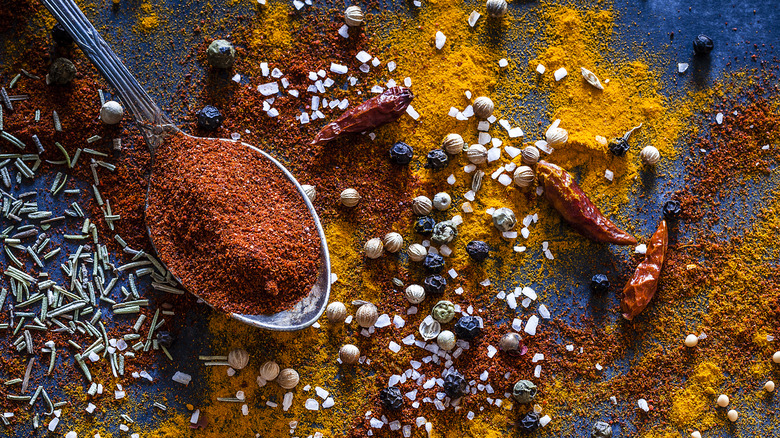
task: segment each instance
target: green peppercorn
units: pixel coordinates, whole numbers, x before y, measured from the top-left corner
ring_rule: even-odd
[[[212,42],[207,49],[207,57],[209,64],[213,67],[223,69],[228,69],[232,67],[235,59],[235,50],[231,43],[225,40],[219,39]]]
[[[441,323],[447,323],[451,321],[455,316],[455,308],[453,303],[449,301],[443,300],[437,303],[433,308],[431,312],[432,317],[437,321]]]
[[[522,404],[531,403],[534,399],[537,394],[538,390],[536,385],[531,382],[527,380],[520,380],[514,385],[513,390],[513,398]]]
[[[517,222],[514,212],[511,209],[504,207],[495,210],[492,215],[494,225],[499,231],[503,232],[507,232],[514,228]]]
[[[438,245],[446,244],[452,242],[457,235],[457,229],[454,222],[450,220],[437,223],[433,228],[432,242]]]
[[[52,64],[46,77],[47,84],[66,85],[70,83],[76,76],[77,71],[75,65],[69,60],[65,58],[57,58]]]

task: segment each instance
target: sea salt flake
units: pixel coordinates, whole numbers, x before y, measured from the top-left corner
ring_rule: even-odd
[[[476,11],[472,11],[469,16],[468,18],[468,22],[469,26],[473,28],[476,24],[476,23],[481,16],[481,14],[480,13]]]
[[[317,395],[318,396],[324,400],[328,398],[329,394],[330,393],[326,390],[318,386],[315,387],[315,392]]]
[[[490,142],[491,138],[490,134],[489,134],[485,132],[479,132],[478,137],[478,143],[482,145],[485,145]]]
[[[396,313],[393,318],[393,324],[394,324],[396,328],[400,328],[404,327],[405,323],[405,320],[398,315]]]
[[[512,146],[505,146],[504,151],[513,159],[519,155],[521,154],[522,150],[518,148],[516,148]],[[511,171],[513,169],[507,169]]]
[[[528,287],[523,287],[520,293],[526,296],[532,300],[537,300],[538,296],[534,290],[532,288]]]
[[[389,326],[391,322],[389,315],[385,314],[381,314],[378,318],[375,324],[373,325],[377,328],[381,328]]]
[[[437,50],[441,50],[443,47],[446,41],[446,37],[441,31],[437,31],[435,35],[435,45]]]
[[[539,422],[540,426],[544,427],[551,422],[551,418],[549,415],[545,415],[539,419]]]
[[[284,395],[283,400],[283,411],[288,411],[292,404],[294,393],[292,392],[288,392]]]

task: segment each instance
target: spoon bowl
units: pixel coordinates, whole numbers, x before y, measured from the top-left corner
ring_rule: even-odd
[[[154,159],[157,149],[169,136],[180,132],[150,97],[94,28],[73,0],[40,0],[43,4],[66,30],[111,86],[117,90],[124,104],[139,126]],[[189,137],[210,141],[222,141],[245,146],[277,167],[295,187],[313,220],[318,234],[321,254],[316,279],[307,294],[290,308],[270,314],[251,315],[228,312],[229,316],[244,323],[261,328],[278,331],[291,331],[300,330],[313,324],[324,312],[329,298],[331,278],[329,254],[324,231],[313,205],[296,179],[284,165],[267,153],[249,144],[228,139],[200,138],[184,134]],[[225,311],[199,295],[199,298],[215,309]],[[157,249],[147,222],[147,231],[153,247]],[[179,274],[171,272],[175,279],[181,283]],[[148,208],[148,193],[145,207]]]

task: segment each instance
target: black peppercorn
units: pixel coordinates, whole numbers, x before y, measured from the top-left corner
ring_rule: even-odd
[[[709,37],[703,34],[699,34],[693,41],[693,45],[694,51],[696,55],[707,55],[713,50],[714,46],[714,41]]]
[[[425,167],[436,170],[444,168],[448,165],[449,158],[445,151],[440,149],[435,149],[430,151],[427,155],[427,161]]]
[[[209,131],[213,131],[219,128],[223,122],[223,118],[220,112],[215,106],[207,105],[200,110],[197,114],[197,122],[199,127]]]
[[[441,255],[437,254],[429,254],[423,259],[423,267],[428,273],[433,274],[439,274],[443,269],[445,264],[445,260]]]
[[[56,23],[51,30],[52,38],[57,45],[62,46],[68,46],[72,44],[73,40],[71,36],[60,23]]]
[[[167,331],[158,331],[156,337],[158,344],[167,348],[171,347],[174,341],[173,336]]]
[[[444,378],[443,386],[445,394],[452,399],[456,399],[462,397],[466,390],[467,385],[464,377],[457,371],[453,371]]]
[[[612,438],[612,428],[607,422],[597,421],[593,426],[591,433],[591,438]]]
[[[443,294],[446,286],[447,282],[446,278],[440,275],[436,274],[437,275],[431,275],[425,278],[423,284],[424,289],[426,294],[435,295],[439,295]]]
[[[591,280],[590,287],[593,292],[598,293],[606,293],[610,287],[610,283],[606,275],[602,274],[595,274]]]
[[[539,415],[534,412],[530,412],[520,421],[520,428],[525,431],[531,432],[537,429],[539,425]]]
[[[385,407],[392,410],[396,410],[400,409],[403,404],[403,397],[401,392],[398,387],[388,387],[381,390],[380,393],[380,399]]]
[[[610,151],[613,155],[621,157],[625,155],[628,150],[629,150],[630,146],[625,138],[620,137],[614,138],[609,142],[608,147]]]
[[[400,165],[406,165],[410,163],[412,159],[413,155],[413,149],[407,144],[403,142],[396,142],[391,148],[389,152],[391,161],[395,164]]]
[[[669,220],[676,220],[681,212],[681,206],[679,201],[673,200],[669,200],[664,203],[663,208],[663,215],[664,219]]]
[[[480,334],[481,330],[479,321],[476,317],[468,315],[464,315],[458,320],[453,329],[454,333],[460,338],[465,340],[469,340],[473,339]]]
[[[436,224],[435,220],[432,218],[427,216],[419,217],[415,225],[415,231],[419,234],[427,236],[431,235]]]
[[[488,257],[489,253],[489,246],[483,241],[475,240],[468,243],[466,247],[466,250],[469,256],[474,260],[478,262],[482,262]]]

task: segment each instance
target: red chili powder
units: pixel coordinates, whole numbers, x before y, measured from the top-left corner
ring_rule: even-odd
[[[321,253],[316,226],[297,190],[280,169],[260,154],[241,144],[228,141],[200,139],[176,133],[157,149],[151,177],[147,218],[152,238],[161,259],[180,280],[184,287],[223,311],[250,314],[267,314],[288,308],[308,293],[315,282]]]

